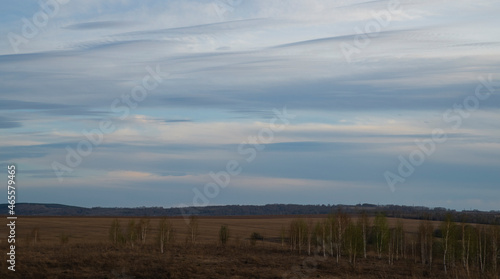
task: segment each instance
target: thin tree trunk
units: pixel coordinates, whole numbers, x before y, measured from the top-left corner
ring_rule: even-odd
[[[445,275],[447,272],[447,266],[446,259],[448,255],[448,247],[450,240],[451,221],[452,220],[447,220],[446,223],[446,233],[444,239],[444,248],[443,263]]]
[[[471,235],[469,231],[467,244],[466,261],[465,260],[467,274],[469,277],[470,273],[469,268],[469,263],[470,249],[471,239],[470,241]]]
[[[363,249],[364,257],[366,260],[367,256],[367,252],[366,250],[367,242],[367,235],[366,228],[367,230],[365,222],[363,221],[362,227],[363,233],[362,231],[363,235]]]
[[[497,228],[491,228],[491,237],[492,261],[492,265],[493,273],[496,274],[497,274],[497,256],[498,246],[497,242],[498,232],[496,229]]]
[[[330,229],[330,254],[333,258],[333,222],[331,222]]]

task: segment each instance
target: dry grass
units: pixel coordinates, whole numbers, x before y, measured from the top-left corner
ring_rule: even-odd
[[[438,263],[430,270],[412,259],[396,261],[394,265],[388,265],[386,259],[377,259],[373,254],[367,259],[360,259],[355,269],[344,258],[338,265],[333,258],[311,257],[290,252],[287,246],[282,247],[279,238],[282,226],[287,226],[294,217],[280,216],[252,217],[229,218],[200,218],[199,223],[200,232],[199,243],[192,245],[186,241],[187,233],[187,223],[181,218],[170,218],[176,230],[176,241],[168,246],[166,254],[160,253],[155,241],[159,218],[151,218],[151,230],[145,245],[137,245],[133,248],[128,245],[113,246],[108,239],[108,232],[113,218],[21,217],[17,220],[16,273],[8,271],[5,259],[0,265],[0,278],[443,278],[444,275]],[[225,248],[217,243],[218,231],[221,225],[228,225],[231,232],[229,243]],[[251,246],[248,237],[253,232],[258,232],[265,237],[265,241],[258,241],[256,246]],[[418,220],[404,220],[407,232],[417,232]],[[33,228],[39,228],[40,240],[37,244],[33,244],[29,236]],[[7,252],[6,230],[2,230],[0,248]],[[122,228],[133,218],[119,218]],[[463,273],[449,274],[451,278],[465,278]],[[308,216],[314,223],[325,216]],[[64,244],[60,235],[68,235],[68,242]],[[395,225],[395,220],[390,218],[389,223]]]
[[[114,218],[108,217],[18,217],[16,232],[18,238],[24,238],[30,234],[33,228],[40,228],[41,239],[45,242],[58,242],[62,232],[70,236],[70,242],[101,242],[107,240],[109,227]],[[248,237],[251,232],[255,231],[259,232],[267,238],[279,238],[282,225],[288,227],[292,219],[298,217],[294,216],[252,216],[250,217],[201,217],[199,221],[201,234],[200,241],[205,242],[216,241],[219,229],[221,225],[227,225],[231,228],[232,238],[238,236],[244,238]],[[187,236],[187,222],[181,217],[169,218],[172,222],[176,230],[177,236],[183,239]],[[412,220],[404,219],[405,230],[408,232],[417,232],[419,223],[419,220]],[[156,232],[160,218],[150,218],[151,222],[152,234]],[[140,218],[119,217],[122,227],[126,226],[128,221],[133,219],[137,222]],[[314,223],[326,217],[322,215],[316,215],[314,216],[304,216],[304,218],[311,219]],[[0,241],[4,241],[7,236],[7,231],[5,230],[0,232]],[[388,222],[391,227],[395,226],[397,218],[388,218]],[[432,222],[436,228],[440,222]],[[19,239],[22,243],[24,239]]]

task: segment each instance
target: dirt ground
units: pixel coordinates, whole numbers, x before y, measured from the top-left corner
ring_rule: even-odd
[[[191,244],[187,239],[187,224],[183,218],[170,218],[175,228],[175,239],[162,255],[156,242],[156,237],[159,218],[150,218],[151,227],[146,243],[132,246],[128,244],[114,245],[108,239],[109,229],[114,218],[52,217],[19,217],[16,229],[16,271],[12,272],[7,269],[7,255],[0,265],[0,278],[447,278],[469,278],[465,272],[458,267],[445,275],[438,258],[432,267],[425,266],[410,256],[405,259],[398,259],[391,266],[385,257],[379,258],[371,252],[365,260],[360,255],[355,266],[345,256],[337,263],[335,258],[312,254],[292,252],[287,245],[281,244],[280,231],[295,217],[287,216],[265,216],[267,217],[199,218],[199,238],[196,244]],[[226,225],[230,228],[231,236],[227,245],[223,246],[218,242],[218,231],[221,225]],[[411,234],[417,231],[418,220],[404,220],[406,233]],[[2,230],[0,248],[8,253],[7,238],[7,230]],[[264,236],[264,241],[257,241],[254,246],[249,240],[251,232],[257,232]],[[132,219],[138,222],[139,218],[119,218],[122,228]],[[31,233],[34,229],[38,229],[39,237],[35,244]],[[326,216],[305,216],[314,223]],[[396,220],[389,218],[389,224],[394,225]],[[494,274],[484,278],[498,278]]]

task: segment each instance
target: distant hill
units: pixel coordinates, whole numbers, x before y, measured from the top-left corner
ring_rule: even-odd
[[[97,207],[89,208],[56,204],[17,203],[15,208],[16,216],[23,216],[132,216],[179,216],[188,215],[211,216],[240,216],[263,215],[306,215],[327,214],[341,210],[346,213],[353,214],[358,214],[362,212],[366,212],[370,215],[374,215],[379,212],[383,212],[387,217],[394,217],[418,219],[443,220],[447,213],[451,213],[456,217],[472,223],[500,223],[500,211],[493,211],[487,212],[474,210],[472,211],[461,211],[449,210],[441,207],[435,208],[430,208],[418,206],[380,205],[369,204],[347,205],[308,205],[286,204],[250,205],[234,205],[176,208],[150,207],[126,208],[111,208]],[[0,208],[4,208],[3,213],[8,214],[8,204],[0,204]]]
[[[15,212],[17,216],[21,215],[28,216],[87,216],[92,215],[91,209],[87,208],[72,206],[57,204],[48,204],[26,203],[17,203],[15,206]],[[1,204],[0,208],[5,208],[4,214],[7,214],[8,209],[7,208],[8,204]]]

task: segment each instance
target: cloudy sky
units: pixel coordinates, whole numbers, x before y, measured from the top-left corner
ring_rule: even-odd
[[[162,206],[287,203],[312,204],[350,204],[363,203],[438,206],[457,209],[500,210],[500,16],[500,2],[493,0],[415,1],[241,0],[100,1],[41,0],[3,2],[0,18],[0,165],[16,163],[18,171],[18,202],[59,203],[82,206]]]

